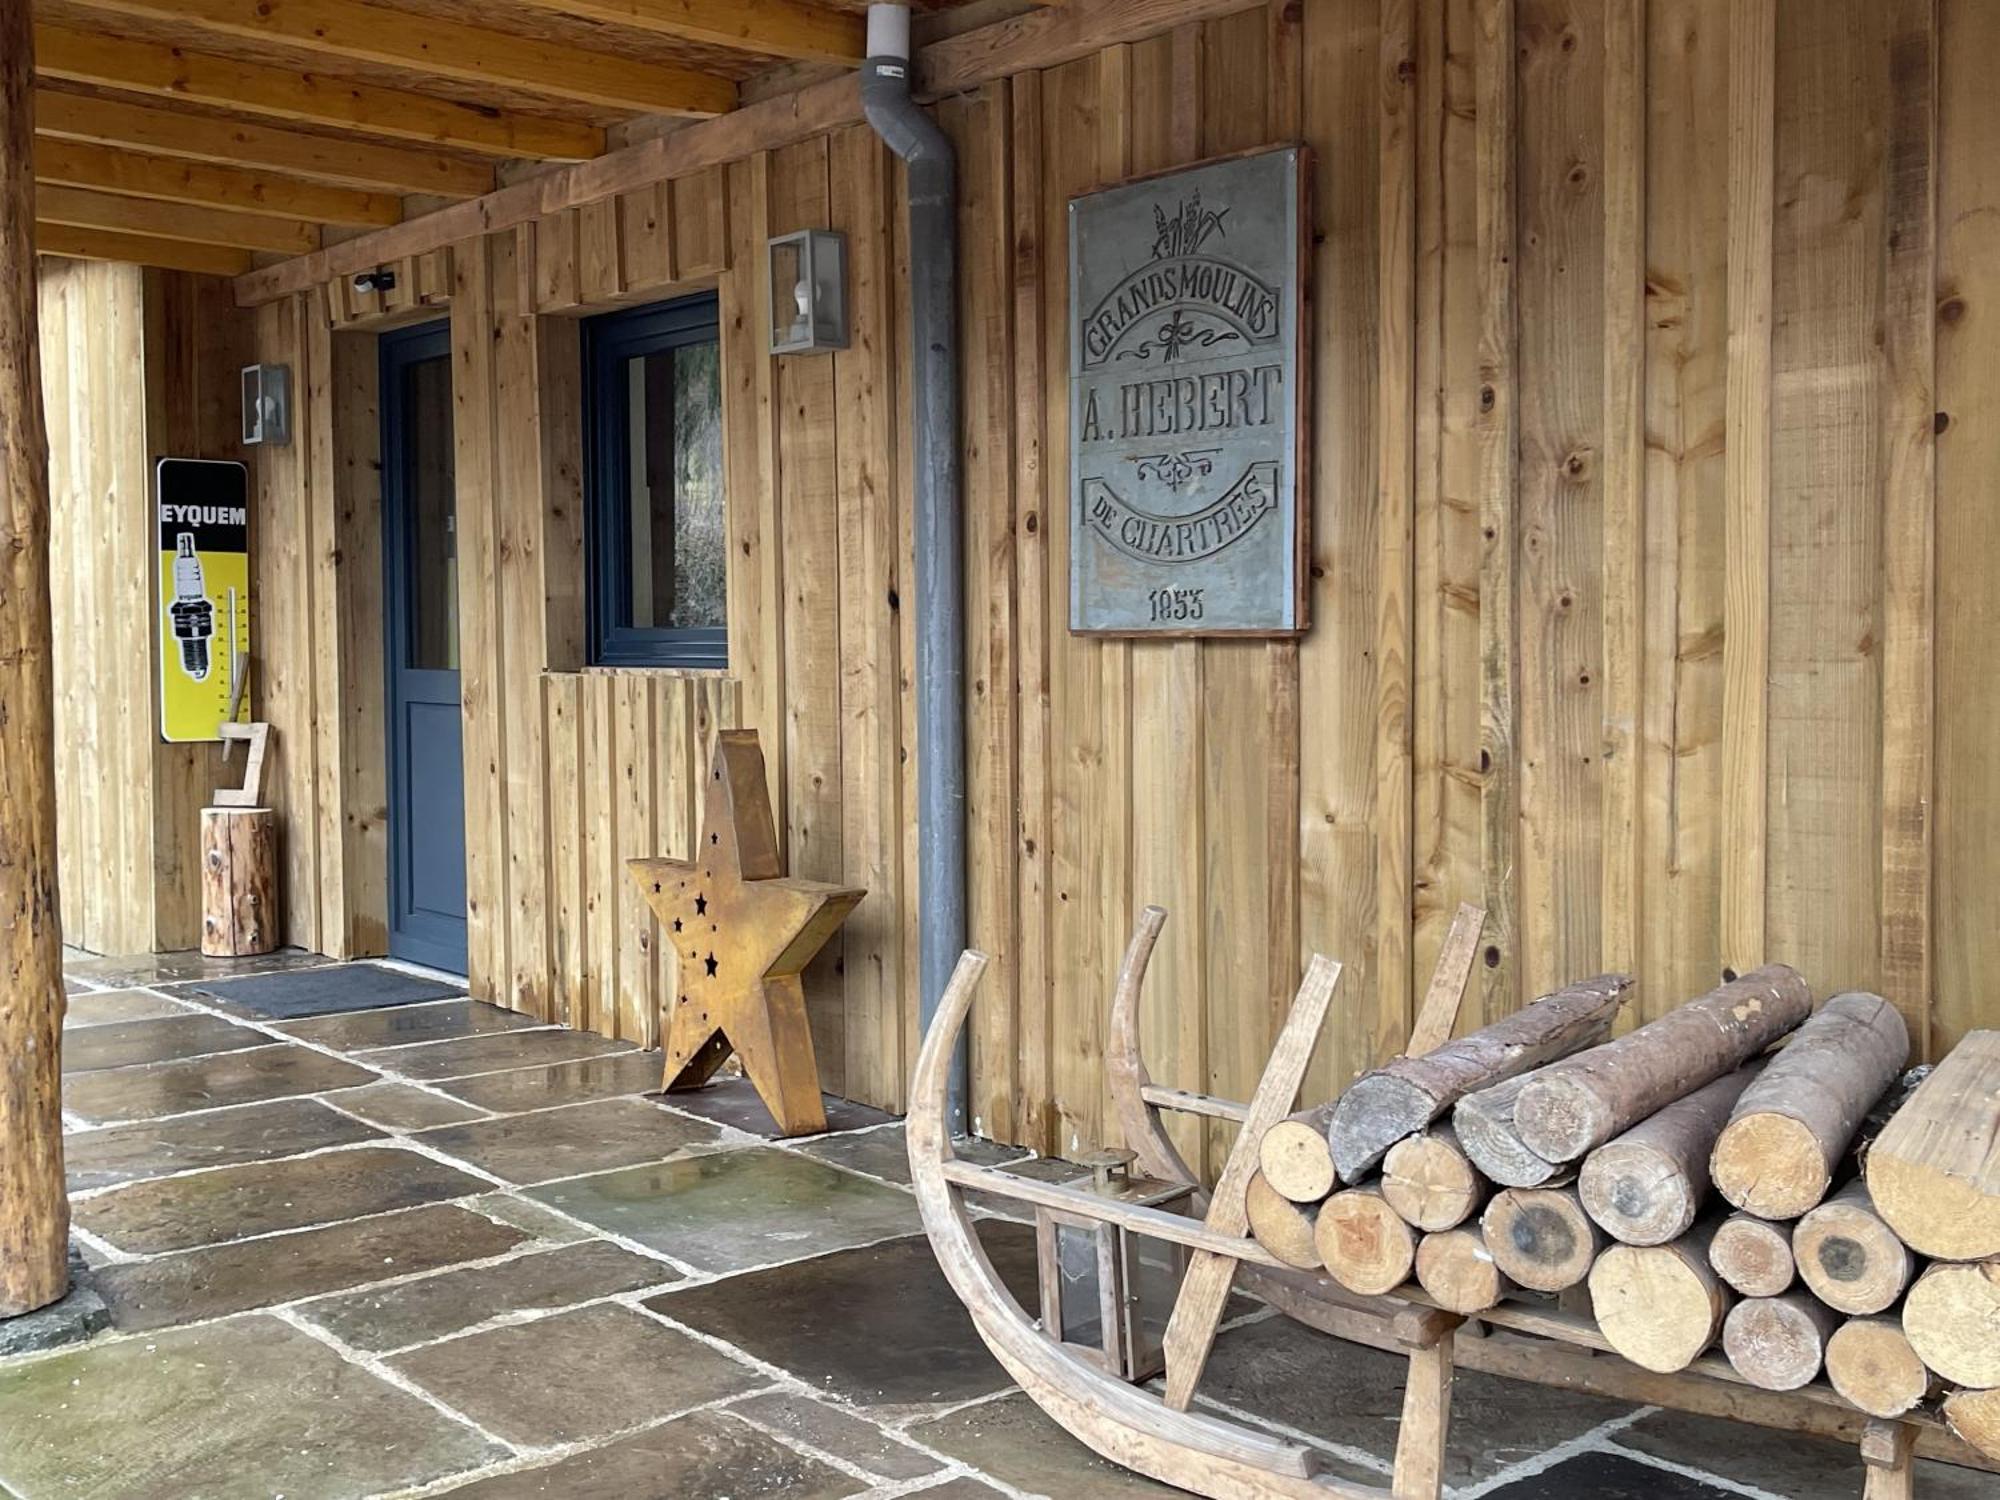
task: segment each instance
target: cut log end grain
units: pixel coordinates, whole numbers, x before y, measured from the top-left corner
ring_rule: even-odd
[[[1934,1386],[1931,1373],[1915,1352],[1897,1320],[1887,1317],[1862,1317],[1843,1323],[1826,1343],[1825,1362],[1827,1376],[1836,1391],[1855,1407],[1876,1417],[1893,1418],[1916,1408]]]
[[[1599,1328],[1616,1353],[1645,1369],[1664,1374],[1683,1370],[1716,1341],[1731,1299],[1728,1292],[1707,1262],[1707,1238],[1698,1228],[1688,1236],[1664,1246],[1643,1247],[1613,1244],[1599,1256],[1587,1279]]]
[[[1757,1075],[1756,1065],[1724,1075],[1638,1123],[1589,1154],[1579,1174],[1578,1189],[1585,1209],[1612,1238],[1638,1245],[1658,1245],[1678,1237],[1693,1225],[1709,1188],[1709,1153],[1736,1103]]]
[[[1919,1277],[1904,1300],[1902,1326],[1920,1359],[1947,1382],[1979,1389],[2000,1387],[2000,1258],[1980,1263],[1934,1264]]]
[[[1469,1227],[1424,1235],[1414,1259],[1418,1282],[1438,1305],[1457,1314],[1472,1315],[1491,1309],[1514,1288],[1512,1282],[1498,1266],[1479,1232]]]
[[[1726,1283],[1741,1296],[1774,1297],[1789,1289],[1796,1278],[1796,1265],[1789,1227],[1746,1214],[1733,1214],[1715,1229],[1709,1248],[1710,1265]]]
[[[1773,1391],[1797,1390],[1814,1380],[1823,1368],[1826,1345],[1841,1321],[1839,1315],[1802,1291],[1776,1297],[1747,1299],[1731,1309],[1724,1322],[1723,1349],[1732,1367],[1749,1383]]]
[[[1266,1131],[1259,1144],[1259,1168],[1271,1189],[1296,1203],[1315,1203],[1325,1198],[1336,1187],[1334,1162],[1325,1133],[1327,1112],[1314,1109],[1279,1122]]]
[[[1413,1269],[1417,1245],[1416,1232],[1391,1208],[1378,1189],[1365,1186],[1334,1194],[1322,1205],[1315,1226],[1315,1246],[1328,1273],[1345,1288],[1364,1295],[1384,1295],[1407,1282]]]
[[[1475,1167],[1493,1183],[1512,1189],[1545,1186],[1564,1174],[1565,1169],[1534,1153],[1523,1144],[1514,1128],[1514,1109],[1521,1092],[1533,1074],[1512,1079],[1462,1099],[1455,1108],[1452,1122],[1457,1138]]]
[[[1979,1260],[2000,1254],[2000,1152],[1993,1145],[2000,1137],[2000,1030],[1970,1032],[1920,1085],[1874,1141],[1867,1154],[1866,1177],[1877,1211],[1905,1243],[1921,1254],[1947,1260]]]
[[[1943,1404],[1943,1415],[1951,1430],[1970,1446],[1987,1458],[2000,1462],[2000,1389],[1960,1390],[1948,1395]]]
[[[1836,995],[1805,1022],[1742,1097],[1713,1148],[1712,1175],[1716,1189],[1736,1207],[1769,1219],[1796,1218],[1817,1204],[1828,1190],[1836,1164],[1843,1158],[1870,1107],[1894,1084],[1910,1050],[1906,1025],[1899,1012],[1881,997],[1861,991]]]
[[[1839,1311],[1857,1317],[1887,1310],[1901,1297],[1915,1270],[1915,1260],[1897,1236],[1875,1212],[1865,1185],[1858,1180],[1799,1220],[1793,1234],[1793,1249],[1800,1275],[1816,1296]]]
[[[1499,1268],[1518,1285],[1542,1292],[1560,1292],[1584,1283],[1605,1241],[1573,1189],[1509,1189],[1496,1194],[1482,1215],[1481,1228],[1486,1243]]]
[[[1292,1267],[1304,1270],[1320,1270],[1322,1263],[1316,1247],[1314,1233],[1318,1207],[1298,1204],[1274,1190],[1259,1172],[1252,1175],[1246,1191],[1246,1211],[1251,1234],[1258,1244]]]
[[[1486,1185],[1469,1161],[1448,1124],[1398,1142],[1385,1156],[1381,1188],[1386,1201],[1412,1226],[1428,1232],[1440,1232],[1458,1227],[1479,1208],[1486,1195]]]
[[[1542,1068],[1521,1092],[1514,1111],[1514,1128],[1525,1146],[1551,1163],[1576,1160],[1614,1135],[1735,1068],[1802,1023],[1811,1012],[1811,994],[1800,975],[1784,965],[1771,965],[1740,977],[1608,1043]]]

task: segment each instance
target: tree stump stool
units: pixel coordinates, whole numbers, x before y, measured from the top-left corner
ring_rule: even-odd
[[[207,807],[201,813],[203,911],[202,954],[214,957],[236,957],[266,954],[278,947],[277,873],[278,863],[277,817],[273,808]]]

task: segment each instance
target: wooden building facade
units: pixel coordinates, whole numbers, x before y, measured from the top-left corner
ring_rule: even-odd
[[[1969,0],[1074,0],[950,36],[920,58],[919,79],[959,152],[973,943],[996,958],[974,1018],[970,1115],[981,1134],[1072,1152],[1110,1131],[1100,1056],[1112,974],[1140,906],[1171,910],[1146,1002],[1150,1062],[1161,1080],[1244,1098],[1312,951],[1347,964],[1308,1095],[1397,1049],[1456,902],[1489,909],[1480,984],[1465,1023],[1605,967],[1636,971],[1643,1018],[1767,958],[1797,964],[1818,993],[1872,987],[1902,1007],[1930,1055],[2000,1014],[2000,717],[1982,665],[1999,642],[2000,114],[1986,96],[2000,13]],[[760,731],[791,870],[870,891],[808,981],[825,1086],[895,1110],[916,1048],[915,709],[902,171],[867,127],[840,78],[236,278],[45,259],[42,344],[54,459],[63,906],[71,940],[108,950],[192,943],[194,809],[219,774],[208,748],[158,746],[150,723],[148,456],[236,456],[233,371],[254,358],[293,370],[294,440],[252,454],[257,715],[274,723],[288,941],[336,955],[383,951],[387,855],[377,346],[384,329],[449,320],[457,491],[470,973],[473,993],[556,1022],[653,1042],[674,964],[621,862],[690,848],[707,743],[718,726]],[[1067,201],[1080,191],[1184,162],[1295,140],[1312,148],[1311,630],[1297,641],[1121,641],[1068,633]],[[581,318],[705,288],[719,294],[728,523],[728,668],[713,673],[587,664]],[[808,226],[847,234],[852,347],[821,357],[766,355],[765,241]],[[356,292],[354,270],[393,267],[388,292]]]

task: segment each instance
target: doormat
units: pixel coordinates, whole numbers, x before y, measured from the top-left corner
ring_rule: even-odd
[[[416,976],[376,964],[357,963],[211,982],[197,988],[229,1012],[260,1019],[282,1020],[404,1005],[466,995],[465,986]]]

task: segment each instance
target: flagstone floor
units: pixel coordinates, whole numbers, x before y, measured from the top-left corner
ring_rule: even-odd
[[[0,1362],[0,1493],[15,1500],[155,1500],[429,1495],[704,1500],[1034,1496],[1071,1500],[1177,1494],[1099,1461],[1042,1417],[988,1356],[934,1266],[909,1193],[900,1124],[835,1100],[830,1135],[778,1144],[744,1083],[662,1100],[656,1055],[547,1027],[459,996],[275,1022],[210,989],[218,978],[326,963],[287,953],[247,964],[210,964],[192,956],[71,962],[64,1086],[75,1231],[113,1325],[86,1345]],[[1728,1495],[1813,1500],[1859,1495],[1860,1467],[1850,1448],[1464,1375],[1457,1384],[1448,1480],[1455,1496],[1519,1500],[1704,1500]],[[1398,1360],[1313,1334],[1246,1301],[1236,1303],[1199,1398],[1209,1407],[1316,1443],[1336,1475],[1385,1482],[1403,1379]],[[1026,1300],[1034,1277],[1031,1233],[996,1214],[980,1226],[993,1260]],[[1924,1500],[1996,1500],[1995,1476],[1927,1464],[1917,1487]],[[1044,1176],[1062,1166],[983,1146],[981,1159]],[[372,965],[358,976],[388,992],[407,977]]]

